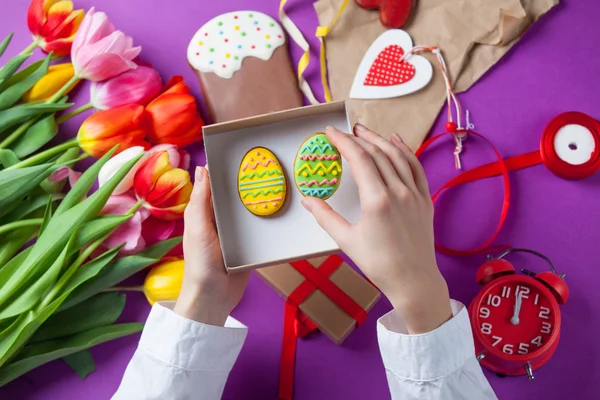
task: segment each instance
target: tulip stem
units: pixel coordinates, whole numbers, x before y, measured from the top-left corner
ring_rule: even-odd
[[[24,220],[16,221],[0,226],[0,235],[10,231],[24,227],[33,226],[40,226],[43,222],[43,218],[36,218],[32,219],[28,219]]]
[[[84,105],[68,113],[63,115],[56,120],[56,124],[60,124],[73,117],[80,114],[85,111],[86,111],[94,106],[93,105],[90,101],[90,103]]]
[[[137,203],[128,210],[126,214],[134,214],[138,209],[142,207],[143,203],[142,201],[138,201]]]
[[[0,149],[4,149],[6,148],[16,140],[32,126],[36,121],[36,119],[33,119],[23,124],[16,129],[7,137],[1,142],[0,143]]]
[[[143,292],[144,290],[143,286],[113,286],[115,287],[108,288],[104,290],[104,292],[123,291],[130,291]]]
[[[77,84],[80,79],[80,78],[75,75],[74,76],[70,78],[70,80],[57,91],[51,98],[46,101],[46,103],[50,104],[54,103],[64,96],[69,89],[76,84]]]
[[[40,153],[30,157],[18,163],[6,168],[6,170],[11,169],[17,169],[35,165],[50,158],[59,154],[70,148],[78,146],[78,142],[77,139],[71,139],[71,140],[44,151]],[[0,143],[0,148],[2,147]]]
[[[20,55],[30,54],[38,47],[38,43],[37,41],[33,41],[33,42],[22,51],[21,51]]]

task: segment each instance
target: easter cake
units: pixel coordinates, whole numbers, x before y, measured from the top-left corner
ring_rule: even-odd
[[[223,122],[302,106],[302,98],[287,50],[285,34],[280,25],[268,15],[254,11],[239,11],[223,14],[214,18],[201,27],[194,35],[188,46],[187,55],[189,64],[197,72],[211,118],[214,123]]]

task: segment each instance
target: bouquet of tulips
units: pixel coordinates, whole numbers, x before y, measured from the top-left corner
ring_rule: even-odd
[[[138,60],[141,48],[133,46],[133,40],[115,28],[103,12],[75,10],[70,0],[32,0],[27,20],[34,42],[0,68],[0,386],[44,363],[61,358],[83,378],[95,368],[88,347],[139,331],[142,324],[114,324],[124,308],[125,298],[114,285],[167,256],[181,257],[182,218],[192,190],[188,171],[190,156],[181,148],[201,139],[202,122],[195,99],[181,77],[175,76],[163,85],[159,74],[150,66]],[[51,141],[55,143],[62,121],[92,108],[96,110],[82,124],[75,138],[48,146]],[[81,80],[91,81],[90,102],[78,107],[68,101],[69,93]],[[77,172],[75,163],[90,156],[100,158],[83,173]],[[24,65],[38,47],[49,55],[40,60]],[[0,43],[0,58],[10,44],[12,34]],[[58,58],[69,55],[71,63],[51,64]],[[96,181],[99,189],[89,194]],[[70,189],[65,193],[67,179]]]

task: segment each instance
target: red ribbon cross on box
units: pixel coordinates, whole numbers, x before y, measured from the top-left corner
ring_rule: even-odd
[[[329,278],[343,263],[343,259],[338,255],[333,255],[327,258],[317,269],[306,260],[289,263],[306,278],[288,297],[285,303],[283,340],[280,368],[279,389],[279,399],[288,400],[293,399],[294,370],[297,338],[305,336],[317,328],[315,324],[311,321],[300,311],[299,306],[317,289],[321,291],[356,321],[357,326],[363,323],[367,316],[367,312],[357,303],[332,282]]]

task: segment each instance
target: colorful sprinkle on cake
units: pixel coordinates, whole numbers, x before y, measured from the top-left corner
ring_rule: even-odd
[[[190,42],[188,49],[188,60],[193,68],[203,73],[212,72],[223,78],[231,78],[240,68],[245,57],[255,57],[265,60],[269,60],[276,49],[285,44],[285,38],[281,26],[271,17],[263,13],[242,11],[227,13],[214,18],[208,22],[198,30]],[[209,47],[211,54],[201,51],[201,47]],[[247,14],[249,18],[240,18],[239,15]],[[218,69],[214,66],[222,66]]]
[[[318,197],[322,199],[327,199],[333,195],[338,188],[341,181],[342,173],[342,160],[339,151],[329,141],[325,134],[321,132],[310,137],[303,143],[298,151],[294,165],[294,179],[297,187],[304,196],[309,196]]]

